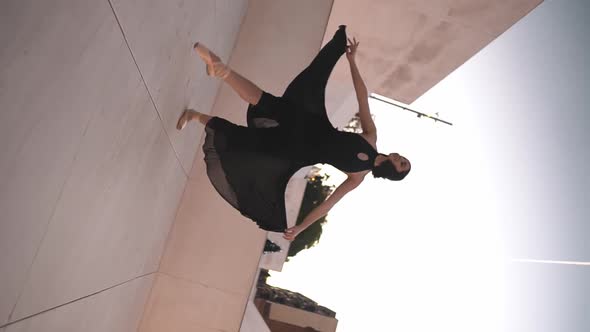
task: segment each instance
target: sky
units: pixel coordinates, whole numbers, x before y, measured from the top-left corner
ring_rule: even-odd
[[[338,331],[519,331],[590,331],[590,265],[574,265],[590,261],[590,200],[590,176],[586,171],[590,157],[590,113],[587,106],[590,101],[590,0],[546,0],[537,8],[413,103],[410,107],[426,113],[439,113],[440,117],[455,124],[447,126],[371,100],[371,110],[376,115],[379,151],[398,151],[412,161],[412,171],[403,182],[393,183],[368,176],[362,185],[342,199],[329,213],[320,244],[299,254],[286,263],[281,273],[271,272],[270,284],[300,292],[337,313]],[[338,171],[329,171],[336,179]]]

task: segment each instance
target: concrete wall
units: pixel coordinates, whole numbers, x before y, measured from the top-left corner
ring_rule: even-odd
[[[209,109],[220,83],[207,79],[192,50],[194,40],[204,40],[226,58],[230,53],[247,7],[247,0],[149,1],[145,0],[59,1],[7,0],[0,3],[0,44],[0,191],[0,331],[4,325],[6,331],[131,331],[138,325],[152,284],[166,285],[166,279],[154,275],[181,198],[202,130],[194,127],[179,134],[174,128],[179,112],[187,106]]]
[[[185,330],[211,331],[215,330],[238,331],[245,313],[251,289],[255,279],[266,233],[227,204],[212,187],[206,175],[202,152],[199,148],[191,172],[166,248],[142,322],[140,331]],[[331,6],[331,1],[251,0],[231,58],[220,56],[235,70],[270,92],[280,95],[290,80],[311,61],[320,47]],[[213,109],[201,106],[200,110],[244,125],[247,105],[227,86],[223,85],[219,90]]]
[[[332,32],[341,24],[348,24],[348,37],[356,37],[360,42],[357,58],[358,66],[370,92],[374,92],[407,104],[411,103],[482,49],[542,2],[542,0],[499,0],[495,1],[481,0],[444,0],[440,1],[420,0],[368,0],[361,2],[353,0],[336,0],[334,4],[325,36],[325,41],[332,37]],[[354,96],[349,67],[346,61],[341,61],[336,67],[327,88],[327,105],[333,124],[343,126],[358,109]]]

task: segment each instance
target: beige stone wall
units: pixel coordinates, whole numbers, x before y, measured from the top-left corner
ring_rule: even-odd
[[[158,269],[161,255],[181,198],[202,130],[193,127],[180,134],[174,128],[181,109],[187,105],[205,108],[212,106],[219,83],[207,79],[192,51],[192,42],[204,39],[226,57],[231,53],[247,4],[246,0],[184,0],[161,1],[133,0],[60,0],[54,1],[8,0],[0,2],[0,44],[0,194],[0,330],[6,331],[132,331],[137,328],[153,282],[166,286],[154,272]]]
[[[331,31],[341,24],[347,24],[349,37],[355,36],[360,42],[357,60],[362,75],[366,82],[370,92],[374,92],[407,104],[411,103],[460,66],[541,3],[543,0],[443,0],[439,1],[421,0],[368,0],[360,2],[353,0],[335,0],[324,41],[332,37]],[[327,89],[327,106],[334,124],[343,126],[358,109],[351,81],[348,64],[342,60],[335,69]]]

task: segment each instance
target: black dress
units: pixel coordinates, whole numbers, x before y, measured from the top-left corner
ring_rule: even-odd
[[[218,117],[213,118],[206,124],[206,137],[203,147],[208,177],[221,196],[244,215],[257,223],[260,228],[270,231],[283,232],[287,227],[284,197],[286,186],[291,176],[303,167],[319,163],[327,163],[345,172],[356,172],[371,169],[378,152],[363,138],[357,134],[339,131],[332,126],[327,116],[324,101],[325,86],[333,68],[346,49],[346,35],[344,26],[340,26],[332,40],[325,45],[310,65],[291,82],[281,98],[264,92],[258,104],[249,106],[247,116],[248,127],[240,126]]]

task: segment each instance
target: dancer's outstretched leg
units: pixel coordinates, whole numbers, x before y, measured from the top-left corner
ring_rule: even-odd
[[[229,85],[239,94],[241,98],[250,104],[257,105],[261,98],[263,91],[259,87],[249,80],[245,78],[238,73],[230,69],[230,74],[226,77],[224,81]]]
[[[244,100],[250,104],[257,105],[261,97],[263,92],[259,87],[249,80],[245,78],[238,73],[234,71],[226,65],[222,63],[220,58],[200,43],[196,43],[193,48],[206,64],[207,75],[220,78],[226,83]]]
[[[199,112],[192,109],[185,109],[182,113],[178,120],[176,128],[181,131],[190,121],[195,120],[199,121],[201,124],[206,125],[207,123],[212,117],[208,115]]]
[[[292,81],[284,92],[283,97],[293,100],[297,100],[317,104],[324,105],[325,88],[330,75],[337,62],[346,51],[347,39],[344,25],[341,25],[333,37],[320,51],[308,67],[304,70]]]

